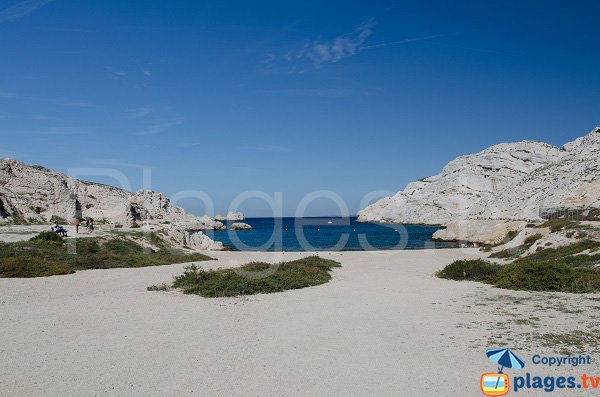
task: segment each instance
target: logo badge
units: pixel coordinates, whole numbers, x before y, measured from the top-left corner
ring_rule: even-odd
[[[481,376],[480,384],[482,392],[487,396],[501,396],[505,395],[509,392],[510,388],[510,384],[508,375],[504,374],[492,373],[486,373]]]
[[[503,373],[503,368],[522,369],[525,365],[524,361],[521,359],[508,348],[502,349],[489,349],[485,352],[488,358],[495,363],[499,365],[498,369],[498,373],[485,373],[481,376],[480,383],[481,389],[484,395],[493,397],[506,395],[510,389],[510,383],[509,376]]]

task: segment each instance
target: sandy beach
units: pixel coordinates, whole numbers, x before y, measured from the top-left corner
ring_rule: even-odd
[[[171,280],[185,265],[176,265],[130,269],[89,270],[70,275],[31,279],[0,279],[0,341],[0,396],[75,396],[90,395],[137,396],[173,396],[190,395],[213,396],[348,396],[430,396],[434,395],[479,396],[479,376],[497,369],[483,354],[492,343],[505,341],[525,357],[544,351],[556,354],[556,348],[541,346],[541,339],[526,343],[526,337],[541,332],[561,332],[597,329],[598,321],[593,308],[598,305],[599,295],[538,294],[501,290],[477,283],[448,281],[435,278],[433,273],[453,260],[480,255],[477,250],[435,250],[368,252],[323,252],[319,255],[341,261],[342,267],[333,271],[333,280],[325,285],[280,293],[246,297],[209,299],[172,292],[147,292],[146,286]],[[257,260],[293,259],[310,253],[284,253],[212,252],[217,261],[199,263],[206,268],[226,267]],[[576,307],[586,313],[566,314],[560,307]],[[537,321],[526,321],[534,310]],[[566,367],[561,374],[574,372]]]

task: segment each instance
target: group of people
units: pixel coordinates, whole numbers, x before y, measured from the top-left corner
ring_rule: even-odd
[[[54,225],[52,227],[52,231],[61,236],[62,237],[68,237],[66,229],[60,225],[58,221],[55,221]],[[88,230],[90,233],[94,231],[94,220],[90,217],[86,218],[86,226]],[[79,218],[75,218],[74,224],[76,229],[76,233],[79,233],[79,228],[81,223],[81,219]]]

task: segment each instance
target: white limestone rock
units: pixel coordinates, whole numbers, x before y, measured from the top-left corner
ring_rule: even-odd
[[[230,230],[250,230],[253,228],[249,224],[241,222],[236,222],[232,224],[229,227]]]
[[[433,237],[441,239],[481,242],[498,240],[498,236],[511,230],[514,225],[522,225],[526,222],[541,220],[543,214],[556,211],[577,210],[587,211],[600,208],[600,127],[587,135],[567,144],[561,149],[547,144],[529,141],[496,145],[479,153],[460,157],[450,162],[440,174],[409,184],[405,190],[376,202],[359,212],[359,221],[366,221],[439,225],[447,225],[447,229],[438,231]]]
[[[79,180],[43,167],[28,165],[16,160],[4,159],[0,161],[0,223],[8,223],[18,221],[49,222],[52,217],[59,217],[69,222],[76,217],[91,217],[98,223],[118,224],[124,226],[139,225],[172,225],[183,230],[195,231],[199,230],[224,229],[223,223],[215,221],[207,216],[199,217],[186,212],[183,208],[172,205],[168,197],[161,193],[143,190],[134,194],[125,190],[106,185]]]
[[[217,214],[214,218],[215,221],[241,221],[245,220],[245,215],[241,212],[232,212],[230,211],[224,216],[220,214]]]
[[[465,241],[489,245],[495,244],[503,240],[509,232],[521,230],[526,224],[526,222],[514,221],[492,220],[462,220],[449,223],[446,228],[436,231],[433,236],[433,240],[450,241]]]
[[[558,210],[600,208],[600,128],[597,128],[589,134],[565,145],[561,159],[538,169],[511,185],[509,189],[500,192],[492,198],[481,202],[471,210],[470,217],[475,218],[502,219],[539,219],[541,214]]]
[[[173,243],[194,250],[220,250],[224,249],[222,242],[214,241],[201,231],[191,231],[176,227],[170,227],[167,231],[167,236],[171,241]]]
[[[402,191],[393,196],[378,201],[359,212],[359,221],[438,225],[446,225],[454,221],[465,218],[473,206],[483,199],[491,198],[535,170],[561,158],[563,154],[559,148],[543,143],[525,141],[525,142],[501,144],[493,146],[479,153],[459,157],[446,165],[440,174],[411,183]]]

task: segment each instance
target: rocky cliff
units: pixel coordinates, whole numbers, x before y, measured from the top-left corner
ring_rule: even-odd
[[[189,213],[180,207],[171,204],[169,198],[162,193],[144,190],[134,193],[110,186],[79,180],[43,167],[30,165],[11,159],[2,159],[0,163],[0,223],[19,222],[49,222],[53,219],[62,219],[70,221],[77,217],[86,218],[91,217],[98,223],[104,223],[129,227],[147,224],[162,225],[173,231],[175,236],[188,232],[188,241],[190,232],[224,228],[223,224],[207,216],[199,217]],[[204,235],[195,239],[197,248],[218,247]]]
[[[229,211],[225,216],[219,214],[215,215],[214,219],[217,221],[241,221],[245,220],[245,215],[241,212],[233,212]]]
[[[506,231],[521,227],[519,221],[539,220],[543,214],[571,209],[585,212],[600,206],[600,128],[597,128],[588,135],[559,148],[543,143],[529,141],[496,145],[478,153],[460,157],[447,164],[440,174],[410,184],[402,191],[393,196],[382,199],[359,212],[359,221],[366,221],[442,225],[450,226],[447,231],[438,233],[436,237],[442,238],[478,240],[477,234],[481,233],[481,242],[489,242],[491,235],[497,236]]]

